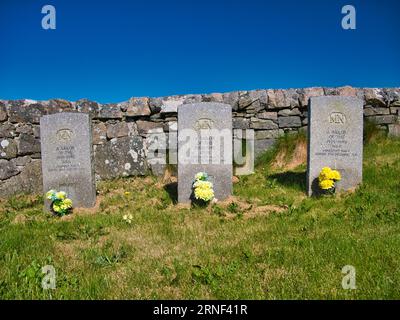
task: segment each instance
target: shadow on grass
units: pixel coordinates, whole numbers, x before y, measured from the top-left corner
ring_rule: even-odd
[[[173,204],[177,204],[178,200],[178,194],[177,190],[178,184],[177,182],[173,182],[173,183],[166,184],[164,187],[164,189],[168,194],[173,203]]]
[[[286,187],[292,188],[300,191],[307,192],[306,183],[306,172],[295,172],[290,171],[281,173],[274,174],[269,176],[269,178],[274,179],[280,184]]]

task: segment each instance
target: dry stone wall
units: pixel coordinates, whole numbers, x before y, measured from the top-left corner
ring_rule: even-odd
[[[90,113],[92,120],[96,179],[110,179],[123,176],[142,175],[151,173],[162,174],[163,167],[153,165],[147,158],[149,143],[148,130],[167,133],[177,130],[177,109],[180,104],[199,102],[220,102],[232,105],[233,129],[255,129],[255,151],[256,155],[272,146],[277,137],[287,131],[294,132],[307,129],[307,111],[309,97],[328,95],[356,96],[364,100],[364,117],[374,122],[383,129],[394,135],[399,135],[400,88],[355,88],[346,86],[338,88],[323,88],[319,87],[300,89],[239,91],[223,93],[181,95],[157,98],[140,97],[119,103],[102,104],[84,99],[73,102],[60,99],[54,99],[46,101],[22,100],[0,100],[0,197],[5,197],[22,192],[42,193],[40,135],[40,116],[61,112],[77,112]],[[127,156],[137,160],[134,165],[124,166],[128,161]],[[176,141],[170,141],[169,147],[172,151],[176,146]]]

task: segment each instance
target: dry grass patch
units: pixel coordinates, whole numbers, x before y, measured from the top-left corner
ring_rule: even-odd
[[[274,159],[271,164],[271,169],[277,169],[287,171],[292,170],[296,168],[301,165],[305,164],[307,160],[307,142],[304,140],[299,140],[296,144],[293,151],[289,148],[283,148],[278,151]]]

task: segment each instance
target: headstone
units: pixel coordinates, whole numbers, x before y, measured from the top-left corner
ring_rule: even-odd
[[[363,138],[363,101],[355,97],[333,96],[310,97],[308,116],[309,129],[308,136],[308,162],[307,179],[308,195],[315,195],[319,193],[318,178],[320,172],[323,167],[328,167],[340,171],[342,179],[338,181],[336,190],[353,190],[362,180]]]
[[[40,120],[43,184],[44,192],[54,189],[58,191],[65,191],[70,199],[72,199],[74,207],[93,207],[96,201],[96,194],[93,163],[92,158],[92,137],[91,122],[88,114],[80,113],[60,113],[56,114],[43,116]]]
[[[223,200],[230,196],[232,191],[232,107],[226,104],[210,102],[212,103],[202,103],[186,104],[178,106],[178,202],[183,203],[188,203],[193,199],[192,194],[192,185],[196,173],[201,172],[205,172],[209,175],[209,179],[213,184],[215,198],[219,200]]]

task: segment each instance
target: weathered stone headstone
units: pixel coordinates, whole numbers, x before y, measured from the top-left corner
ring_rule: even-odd
[[[318,177],[322,168],[327,166],[339,171],[342,177],[341,181],[337,182],[337,190],[350,190],[355,188],[362,180],[363,138],[363,101],[355,97],[333,96],[326,96],[322,97],[314,97],[310,98],[308,115],[309,119],[308,146],[308,164],[307,179],[308,195],[314,195],[320,192],[318,184]]]
[[[178,106],[178,202],[185,203],[192,201],[192,184],[196,173],[201,172],[206,172],[209,176],[209,180],[213,183],[214,187],[215,199],[222,200],[232,195],[232,106],[220,103],[195,103],[193,104],[186,104]]]
[[[51,189],[65,191],[72,200],[74,207],[93,207],[96,201],[96,194],[92,156],[92,137],[91,122],[88,114],[74,113],[59,113],[57,114],[43,116],[40,120],[42,164],[43,182],[43,190],[46,192]]]

